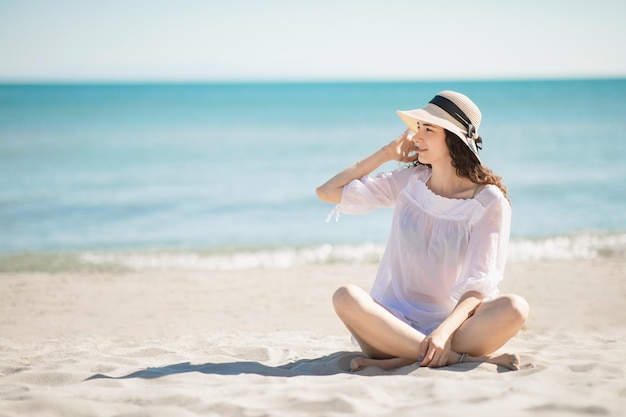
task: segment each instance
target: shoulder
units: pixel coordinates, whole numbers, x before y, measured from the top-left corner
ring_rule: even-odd
[[[473,220],[476,226],[487,230],[498,230],[501,232],[510,227],[512,213],[510,203],[498,187],[494,185],[487,185],[475,198],[476,202],[482,206],[476,213],[477,215]]]
[[[502,209],[506,209],[510,210],[510,204],[502,192],[497,186],[493,185],[487,185],[476,195],[475,200],[479,202],[482,206],[486,208],[491,207],[499,207]]]

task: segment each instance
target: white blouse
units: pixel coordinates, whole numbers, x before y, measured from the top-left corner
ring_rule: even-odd
[[[416,166],[353,181],[345,186],[340,204],[337,208],[338,212],[349,214],[362,214],[381,207],[395,207],[389,239],[371,291],[372,297],[398,317],[419,330],[428,333],[448,316],[464,293],[475,290],[489,300],[500,294],[497,285],[503,277],[510,233],[511,211],[510,205],[498,187],[489,184],[472,199],[450,199],[435,194],[425,185],[431,174],[431,169],[421,166]]]

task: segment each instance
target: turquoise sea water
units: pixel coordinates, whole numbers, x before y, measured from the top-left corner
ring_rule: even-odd
[[[386,209],[366,216],[342,216],[340,223],[324,223],[331,207],[316,200],[315,187],[346,166],[379,148],[405,129],[394,110],[420,107],[442,89],[453,89],[471,96],[482,110],[483,161],[503,177],[513,204],[512,259],[624,256],[626,245],[626,79],[565,81],[377,83],[91,85],[0,85],[0,269],[49,268],[55,263],[145,267],[174,266],[182,267],[223,268],[371,259],[381,254],[392,213]],[[398,164],[388,164],[382,169],[397,169]]]

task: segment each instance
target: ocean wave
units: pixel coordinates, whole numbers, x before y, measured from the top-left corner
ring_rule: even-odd
[[[514,239],[510,242],[508,262],[566,260],[608,258],[626,258],[626,233],[579,233],[577,234],[536,239]]]
[[[366,263],[379,261],[385,246],[371,243],[365,243],[360,245],[334,245],[326,244],[312,247],[296,248],[289,247],[264,250],[256,250],[234,251],[230,253],[173,253],[169,252],[149,254],[143,253],[116,254],[112,253],[84,253],[81,258],[85,262],[96,264],[122,264],[134,270],[157,269],[189,269],[212,270],[234,270],[264,268],[286,268],[307,265],[341,263]]]
[[[342,264],[374,264],[380,261],[384,251],[384,245],[368,242],[355,245],[336,245],[326,244],[300,248],[292,247],[249,250],[211,251],[201,250],[147,250],[125,251],[91,251],[72,253],[25,253],[0,256],[0,272],[25,272],[29,271],[58,272],[86,271],[95,272],[113,272],[159,270],[203,270],[208,271],[288,268],[309,265]],[[511,240],[508,262],[555,261],[586,259],[626,259],[626,233],[579,233],[581,234],[534,239],[515,239]]]

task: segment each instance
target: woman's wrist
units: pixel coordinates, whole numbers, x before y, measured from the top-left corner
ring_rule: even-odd
[[[356,164],[357,171],[361,177],[367,176],[369,174],[363,166],[361,162],[362,161],[357,161]]]
[[[386,144],[378,151],[381,153],[381,157],[384,159],[383,163],[397,160],[397,153],[395,147],[390,144]]]
[[[368,175],[375,170],[380,166],[394,158],[390,158],[391,154],[387,148],[387,146],[384,146],[369,156],[363,159],[356,162],[355,166],[361,177]]]

